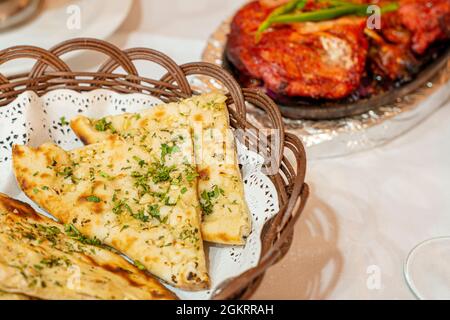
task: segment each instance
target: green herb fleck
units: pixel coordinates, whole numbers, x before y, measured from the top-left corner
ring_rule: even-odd
[[[101,171],[100,173],[99,171],[100,176],[109,180],[112,180],[112,177],[108,174],[105,172]]]
[[[180,151],[179,147],[175,145],[171,146],[170,146],[167,144],[162,144],[161,147],[161,158],[164,162],[166,156],[172,154],[172,153]]]
[[[133,158],[138,164],[141,168],[144,167],[147,163],[143,160],[136,156],[133,156]]]
[[[57,173],[57,174],[63,176],[65,180],[66,179],[73,176],[73,168],[71,167],[65,167],[62,171],[58,172]]]
[[[60,121],[62,126],[66,126],[70,124],[69,123],[64,116],[60,118]]]
[[[152,170],[149,172],[152,176],[152,180],[154,183],[158,183],[163,182],[170,180],[170,173],[176,169],[176,167],[175,166],[171,166],[169,167],[164,165],[160,163],[156,163],[158,164],[154,164]]]
[[[191,165],[187,165],[186,169],[185,170],[186,180],[189,182],[193,182],[199,175],[197,171],[196,170],[195,166]]]
[[[112,129],[112,123],[107,121],[105,118],[101,118],[100,120],[96,121],[95,125],[95,129],[98,131],[105,131],[109,129],[113,130]]]
[[[186,228],[180,233],[179,238],[184,241],[184,240],[188,240],[192,242],[193,243],[195,243],[200,240],[199,239],[198,233],[199,233],[197,228]]]
[[[89,196],[87,196],[86,199],[89,203],[90,202],[98,203],[102,200],[99,197],[92,195]]]
[[[139,220],[143,222],[148,222],[150,217],[149,216],[145,214],[144,209],[139,209],[137,213],[133,215],[134,218]]]
[[[95,237],[92,239],[85,236],[80,233],[73,224],[68,224],[66,225],[65,226],[65,231],[68,236],[77,241],[78,241],[83,244],[97,246],[101,246],[101,241]]]
[[[208,215],[212,213],[213,212],[213,208],[216,201],[215,201],[220,195],[224,195],[224,191],[216,185],[211,189],[213,190],[209,191],[204,190],[201,194],[200,204],[203,214]]]
[[[120,214],[125,210],[127,210],[132,216],[133,214],[133,212],[131,208],[127,203],[127,199],[115,200],[117,199],[115,193],[113,197],[114,206],[112,210],[114,211],[112,212],[118,215]]]
[[[146,267],[140,262],[136,260],[135,259],[134,263],[137,268],[142,271],[145,271],[146,269]]]
[[[63,258],[51,256],[52,257],[42,259],[40,262],[40,264],[45,266],[51,268],[64,265],[69,266],[71,265],[71,261],[66,258]]]
[[[155,204],[156,205],[149,205],[147,209],[148,213],[154,218],[158,219],[159,220],[161,219],[160,214],[159,206]]]

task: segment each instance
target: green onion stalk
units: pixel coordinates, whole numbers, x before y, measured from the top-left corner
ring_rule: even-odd
[[[288,13],[292,12],[294,10],[302,10],[306,4],[307,0],[292,0],[287,3],[279,7],[272,11],[272,13],[262,22],[257,31],[256,35],[257,41],[259,41],[262,34],[265,31],[272,25],[273,21],[272,21],[275,17]]]
[[[256,40],[259,41],[263,32],[269,28],[274,23],[280,23],[284,24],[288,23],[309,22],[315,22],[335,19],[340,17],[349,15],[364,16],[370,15],[368,9],[371,4],[358,4],[337,0],[318,0],[321,2],[329,3],[331,7],[308,12],[300,12],[306,4],[306,0],[300,0],[298,1],[291,1],[284,5],[274,10],[264,22],[260,26],[256,34]],[[399,7],[397,3],[389,3],[380,8],[381,13],[385,13],[395,11]],[[292,13],[294,10],[299,12]]]

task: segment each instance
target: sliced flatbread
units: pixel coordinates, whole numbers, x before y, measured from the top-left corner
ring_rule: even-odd
[[[209,282],[200,228],[200,211],[196,191],[195,179],[191,179],[194,171],[192,138],[187,130],[172,131],[155,129],[141,145],[131,144],[116,135],[102,142],[67,152],[53,144],[45,144],[35,149],[29,147],[16,145],[13,149],[13,163],[15,175],[22,190],[34,201],[64,223],[71,223],[83,234],[89,237],[93,237],[125,254],[134,261],[136,265],[146,269],[161,279],[174,286],[188,290],[198,290],[208,288]]]
[[[68,230],[62,225],[38,214],[28,205],[0,193],[0,299],[28,300],[32,298],[45,299],[173,299],[177,297],[156,280],[125,261],[122,257],[107,250],[89,243],[93,241],[78,235],[74,229]]]
[[[22,294],[10,293],[0,291],[0,300],[33,300],[32,298]]]
[[[202,209],[202,234],[205,241],[223,244],[236,245],[245,244],[245,240],[251,231],[251,220],[249,210],[245,198],[243,185],[235,149],[234,137],[230,129],[228,109],[225,103],[226,99],[224,95],[216,93],[210,93],[184,100],[179,103],[162,104],[137,114],[125,114],[114,116],[110,116],[97,120],[89,119],[83,116],[79,116],[71,121],[71,127],[79,138],[86,144],[90,144],[100,142],[113,135],[119,135],[129,141],[140,144],[156,124],[174,128],[188,128],[193,132],[194,140],[195,158],[199,177],[198,182],[198,194]]]

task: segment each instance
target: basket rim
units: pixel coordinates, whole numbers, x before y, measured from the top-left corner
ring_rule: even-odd
[[[230,125],[235,128],[252,129],[261,132],[246,114],[246,103],[250,103],[264,110],[270,121],[272,128],[277,130],[279,137],[274,149],[269,146],[267,151],[269,155],[275,156],[277,173],[270,177],[276,188],[280,202],[280,211],[266,223],[261,237],[262,251],[257,266],[221,284],[212,299],[228,299],[249,298],[257,288],[268,268],[280,260],[287,252],[292,242],[294,226],[304,209],[310,190],[305,182],[306,168],[306,155],[304,146],[298,137],[285,132],[280,111],[274,102],[260,90],[241,88],[232,75],[219,66],[204,62],[196,62],[179,65],[166,55],[158,51],[147,48],[134,48],[123,50],[106,41],[88,38],[78,38],[62,42],[49,50],[31,46],[14,46],[0,51],[0,68],[4,62],[25,58],[37,60],[29,73],[7,76],[0,73],[0,108],[5,106],[23,92],[30,90],[41,96],[47,92],[60,88],[70,89],[80,92],[102,88],[122,93],[142,93],[151,95],[165,102],[177,101],[199,93],[189,84],[188,76],[210,77],[222,83],[227,89],[227,104],[230,115]],[[93,50],[107,55],[108,59],[99,67],[97,72],[73,71],[59,56],[74,50]],[[167,71],[159,80],[141,76],[134,63],[138,59],[158,64]],[[255,136],[245,143],[257,143],[260,136]],[[118,67],[122,67],[122,73],[117,72]],[[269,140],[274,137],[266,136]]]

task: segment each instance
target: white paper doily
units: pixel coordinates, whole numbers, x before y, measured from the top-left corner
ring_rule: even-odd
[[[23,194],[18,187],[11,166],[11,149],[13,144],[28,144],[32,146],[37,146],[48,141],[52,141],[67,150],[83,146],[69,127],[68,121],[80,113],[95,118],[127,112],[138,112],[160,103],[158,99],[141,94],[121,94],[101,89],[89,92],[81,93],[69,90],[59,89],[48,93],[42,97],[38,97],[34,92],[25,92],[7,106],[0,108],[0,192],[29,203],[39,212],[46,214]],[[261,156],[237,143],[237,149],[242,169],[246,198],[253,219],[252,232],[244,247],[232,247],[207,245],[207,252],[209,256],[209,269],[212,285],[211,290],[198,292],[189,292],[171,288],[181,299],[208,299],[216,287],[225,280],[238,275],[256,265],[259,259],[261,250],[260,236],[264,223],[278,212],[279,207],[276,189],[268,177],[260,171],[264,160]]]

